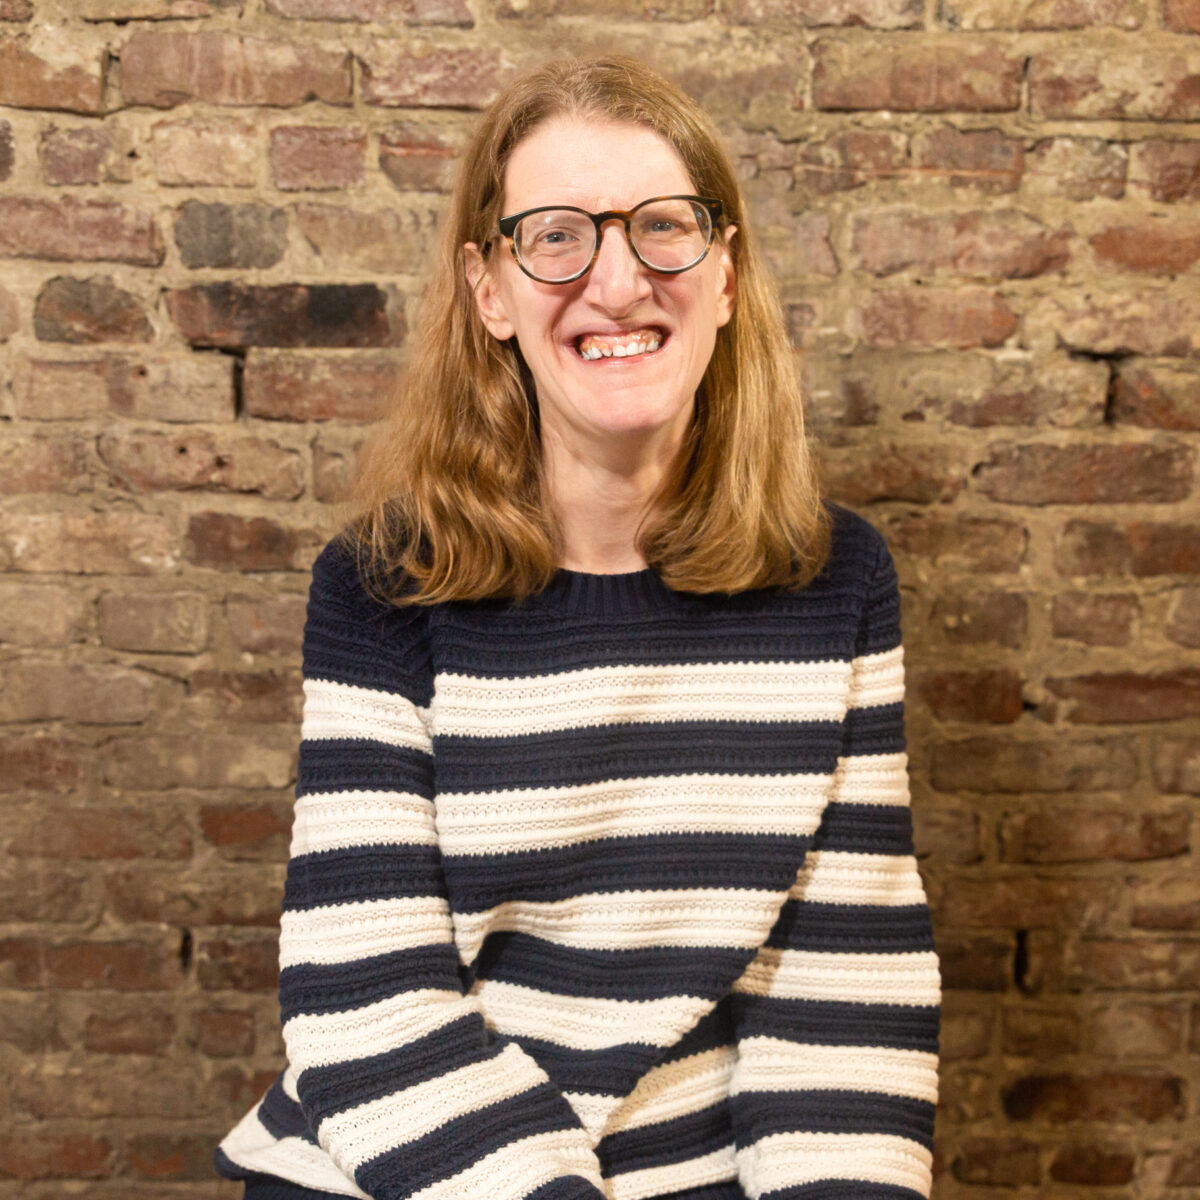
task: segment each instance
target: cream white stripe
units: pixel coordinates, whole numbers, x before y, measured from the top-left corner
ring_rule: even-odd
[[[809,852],[790,893],[792,898],[814,902],[840,904],[894,906],[920,905],[925,903],[924,889],[913,855],[880,855],[820,850]]]
[[[773,1037],[757,1036],[739,1040],[738,1060],[730,1092],[732,1096],[744,1091],[843,1090],[878,1093],[906,1097],[936,1103],[938,1094],[937,1055],[923,1051],[873,1046],[851,1046],[816,1044],[800,1044]]]
[[[319,1014],[301,1014],[289,1019],[283,1026],[283,1035],[292,1069],[296,1072],[372,1056],[420,1038],[465,1015],[478,1012],[478,1007],[454,990],[424,989],[404,993],[348,1011]]]
[[[625,1043],[655,1046],[670,1046],[714,1005],[708,1000],[682,994],[653,1000],[635,1001],[588,996],[564,995],[506,982],[486,979],[477,982],[470,993],[479,999],[488,1024],[499,1032],[536,1038],[579,1050],[598,1050]]]
[[[930,1152],[918,1143],[896,1135],[877,1134],[784,1133],[771,1135],[737,1152],[740,1182],[751,1200],[778,1189],[829,1179],[852,1180],[906,1187],[927,1196],[932,1184]]]
[[[325,964],[352,962],[397,950],[450,941],[453,935],[446,901],[439,897],[403,897],[332,905],[282,913],[280,932],[280,969],[302,963]]]
[[[450,793],[437,797],[437,822],[442,850],[448,856],[550,849],[601,838],[675,832],[810,835],[819,822],[831,782],[830,776],[807,774],[772,776],[694,774],[641,779],[609,780],[576,787],[520,789],[494,793]]]
[[[661,1166],[626,1172],[612,1176],[608,1179],[609,1193],[613,1200],[637,1200],[734,1179],[737,1169],[733,1143],[699,1157]]]
[[[894,754],[850,756],[840,758],[833,778],[830,799],[845,803],[905,807],[909,806],[909,791],[907,773],[907,755],[903,753]]]
[[[734,992],[784,999],[820,1000],[921,1006],[938,1004],[940,995],[937,954],[931,951],[890,954],[846,953],[788,950],[764,947],[732,987]]]
[[[727,1097],[739,1051],[731,1046],[713,1049],[653,1068],[640,1078],[634,1089],[610,1118],[605,1129],[605,1134],[673,1120],[721,1102]]]
[[[293,1064],[289,1063],[283,1072],[281,1078],[281,1090],[294,1102],[299,1103],[299,1096],[297,1084],[297,1072]]]
[[[363,687],[317,679],[305,679],[303,686],[305,698],[301,735],[304,741],[347,738],[372,740],[387,744],[406,747],[426,753],[433,753],[428,724],[428,713],[401,695]]]
[[[485,937],[491,932],[525,932],[555,943],[581,949],[635,949],[652,946],[752,947],[762,943],[779,912],[782,897],[775,893],[739,889],[694,889],[583,894],[556,901],[510,901],[481,912],[455,913],[454,921],[460,956],[468,965],[476,956]]]
[[[411,1200],[497,1200],[500,1183],[505,1196],[525,1196],[547,1183],[568,1175],[580,1175],[603,1194],[605,1189],[598,1162],[580,1129],[537,1134],[509,1143],[479,1159],[468,1168],[412,1194]]]
[[[597,1143],[602,1135],[609,1115],[620,1101],[620,1097],[601,1093],[581,1093],[564,1091],[563,1096],[571,1106],[593,1144]]]
[[[470,1063],[394,1093],[335,1113],[322,1122],[317,1136],[333,1149],[335,1162],[349,1176],[366,1161],[428,1135],[446,1123],[526,1092],[547,1081],[547,1074],[516,1045],[509,1044],[493,1059]]]
[[[438,840],[432,801],[410,793],[377,791],[349,791],[326,793],[313,793],[300,797],[296,803],[290,856],[346,849],[354,846],[409,844],[436,845]]]
[[[854,670],[847,705],[853,709],[898,703],[904,699],[903,657],[903,646],[898,646],[889,651],[860,657],[853,661]]]
[[[501,678],[443,674],[436,677],[432,711],[434,727],[440,735],[513,736],[598,725],[697,720],[733,720],[771,722],[810,720],[838,721],[844,718],[852,664],[829,661],[816,663],[718,663],[600,667],[533,677]]]

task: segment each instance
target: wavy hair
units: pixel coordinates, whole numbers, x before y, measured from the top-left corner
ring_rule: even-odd
[[[390,410],[365,446],[351,500],[353,519],[347,530],[373,592],[395,604],[524,597],[543,589],[557,569],[556,527],[544,484],[535,387],[515,338],[500,342],[482,324],[465,270],[464,243],[490,243],[502,210],[505,167],[515,146],[543,122],[561,115],[639,124],[656,132],[679,153],[697,193],[721,200],[724,224],[738,226],[729,246],[737,281],[732,319],[717,331],[715,348],[697,393],[694,419],[687,438],[638,532],[638,551],[669,587],[695,593],[733,593],[766,586],[802,587],[818,572],[829,552],[829,528],[805,440],[801,397],[778,299],[754,242],[735,174],[710,121],[696,103],[651,69],[629,57],[552,60],[514,80],[485,113],[461,162],[409,357]]]

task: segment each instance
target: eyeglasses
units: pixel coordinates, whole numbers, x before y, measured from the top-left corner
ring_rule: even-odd
[[[596,214],[571,206],[550,206],[531,209],[498,220],[499,232],[507,241],[522,272],[542,283],[567,284],[589,272],[598,255],[603,224],[613,220],[622,221],[631,250],[640,263],[661,274],[678,274],[698,264],[707,254],[723,209],[720,200],[685,195],[649,198],[628,211],[614,210]]]

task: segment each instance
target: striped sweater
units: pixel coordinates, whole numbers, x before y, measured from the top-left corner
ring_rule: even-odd
[[[911,1200],[929,1195],[940,983],[925,899],[913,856],[902,725],[902,670],[896,577],[883,540],[860,519],[836,509],[833,551],[824,572],[802,592],[758,591],[723,598],[671,592],[651,570],[607,577],[563,571],[533,599],[397,609],[369,599],[345,550],[327,548],[315,566],[304,645],[305,701],[295,823],[282,917],[280,995],[288,1068],[217,1150],[218,1169],[229,1178],[279,1177],[338,1195],[431,1200],[758,1200]]]

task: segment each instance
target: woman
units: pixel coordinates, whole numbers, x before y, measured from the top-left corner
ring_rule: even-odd
[[[465,158],[397,413],[365,461],[359,519],[316,562],[305,642],[306,699],[295,827],[281,930],[281,1001],[289,1068],[218,1150],[218,1167],[257,1200],[343,1195],[465,1200],[809,1197],[904,1200],[929,1194],[939,984],[924,896],[912,856],[904,767],[896,580],[884,545],[865,523],[820,503],[811,481],[787,339],[746,223],[739,189],[713,130],[692,101],[635,61],[612,59],[550,63],[514,84],[487,113]]]

